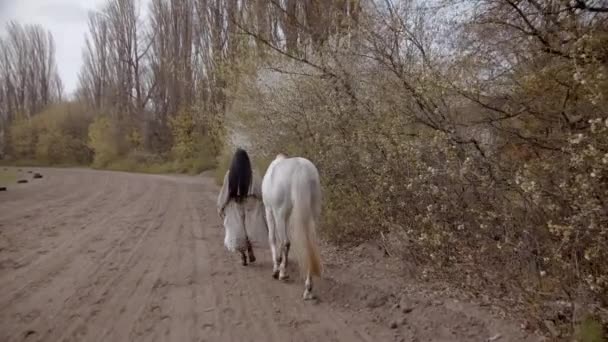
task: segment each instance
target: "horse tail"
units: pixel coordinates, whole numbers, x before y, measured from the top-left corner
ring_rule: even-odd
[[[318,217],[317,211],[311,206],[320,204],[313,201],[320,200],[320,187],[315,184],[311,185],[311,180],[304,177],[304,181],[301,174],[295,177],[297,180],[292,192],[293,200],[293,206],[291,214],[292,236],[291,242],[294,248],[301,275],[306,276],[306,272],[310,272],[311,276],[320,276],[322,271],[321,261],[316,233]],[[311,191],[319,192],[314,194]]]

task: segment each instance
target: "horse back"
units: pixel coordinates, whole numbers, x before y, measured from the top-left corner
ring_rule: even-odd
[[[314,164],[308,159],[300,157],[293,157],[274,161],[269,168],[264,177],[262,188],[264,198],[279,203],[288,201],[292,196],[292,192],[296,189],[304,186],[307,187],[317,188],[319,185],[319,176],[318,171]],[[316,191],[315,188],[310,190]]]

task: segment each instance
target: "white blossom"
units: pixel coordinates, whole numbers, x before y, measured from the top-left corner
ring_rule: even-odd
[[[570,138],[569,142],[572,144],[578,144],[582,141],[584,137],[583,134],[579,133]]]

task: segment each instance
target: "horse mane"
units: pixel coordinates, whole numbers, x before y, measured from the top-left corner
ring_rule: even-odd
[[[252,170],[250,160],[247,152],[240,148],[238,148],[235,153],[232,160],[229,172],[229,186],[228,200],[233,199],[237,202],[242,202],[247,197],[252,180]]]

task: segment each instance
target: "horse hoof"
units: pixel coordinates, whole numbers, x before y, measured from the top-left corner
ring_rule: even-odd
[[[274,279],[278,279],[279,277],[279,272],[277,271],[275,272],[274,273],[273,271],[272,276]]]
[[[279,280],[283,281],[287,281],[289,279],[289,275],[285,274],[283,275],[279,275]]]
[[[256,257],[254,255],[250,255],[249,257],[249,261],[250,263],[254,263],[256,261]]]
[[[315,300],[316,298],[316,297],[313,293],[309,291],[305,291],[303,295],[303,299],[304,301]]]

